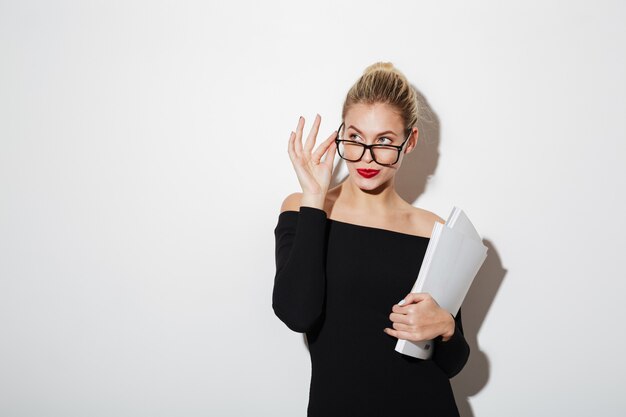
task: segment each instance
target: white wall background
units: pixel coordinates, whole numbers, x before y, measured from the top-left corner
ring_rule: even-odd
[[[321,136],[325,137],[338,126],[344,94],[366,66],[381,59],[396,64],[423,95],[437,118],[423,128],[422,142],[400,171],[400,189],[410,202],[446,217],[453,205],[464,207],[484,235],[491,254],[466,300],[464,317],[473,355],[465,369],[453,382],[462,416],[622,416],[626,411],[623,312],[626,158],[626,4],[621,1],[492,1],[416,2],[380,1],[317,2],[0,1],[0,416],[305,416],[311,365],[302,335],[290,331],[272,313],[271,302],[274,268],[274,230],[282,198],[300,188],[286,152],[287,138],[301,114],[307,119],[306,132],[318,111],[322,116]]]

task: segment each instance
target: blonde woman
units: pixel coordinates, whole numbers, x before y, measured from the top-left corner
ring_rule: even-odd
[[[284,199],[275,229],[276,249],[276,268],[272,304],[275,313],[292,331],[306,333],[312,366],[307,416],[315,417],[352,416],[459,416],[449,380],[461,371],[469,357],[469,347],[464,337],[460,310],[455,317],[441,307],[426,293],[410,293],[420,268],[434,223],[445,221],[432,212],[412,206],[397,194],[394,180],[405,156],[414,150],[418,139],[418,102],[416,93],[403,74],[388,63],[377,63],[368,67],[349,91],[343,106],[341,126],[314,150],[321,119],[318,114],[303,144],[304,118],[300,118],[288,141],[288,153],[302,189]],[[403,355],[394,350],[398,338],[415,341],[435,339],[433,359],[423,360]],[[329,190],[335,153],[345,160],[349,173],[345,181]]]

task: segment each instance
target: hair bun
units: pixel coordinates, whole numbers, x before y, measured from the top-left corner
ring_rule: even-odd
[[[419,105],[416,92],[402,72],[396,68],[391,62],[376,62],[366,68],[361,76],[354,84],[347,93],[342,112],[342,119],[345,120],[346,115],[351,106],[358,103],[372,104],[373,103],[384,103],[389,104],[395,107],[401,115],[406,128],[408,129],[417,125],[419,114]]]
[[[377,62],[371,65],[370,65],[365,69],[364,74],[367,74],[378,71],[395,72],[397,72],[394,66],[391,62]]]

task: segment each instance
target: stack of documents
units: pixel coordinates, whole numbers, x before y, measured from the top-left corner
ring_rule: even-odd
[[[482,239],[469,219],[461,209],[454,207],[445,225],[436,222],[416,281],[411,292],[425,292],[430,294],[441,307],[456,316],[473,280],[484,261],[487,255],[487,247],[483,245]],[[433,340],[417,342],[398,339],[395,350],[403,354],[422,359],[431,359],[434,349]]]

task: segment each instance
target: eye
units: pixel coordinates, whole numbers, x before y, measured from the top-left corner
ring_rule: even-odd
[[[357,141],[357,139],[355,139],[360,137],[357,134],[353,133],[349,135],[349,139],[355,141]]]
[[[392,141],[393,140],[387,137],[380,137],[379,140],[386,140],[390,142],[386,143],[384,144],[390,144]]]

